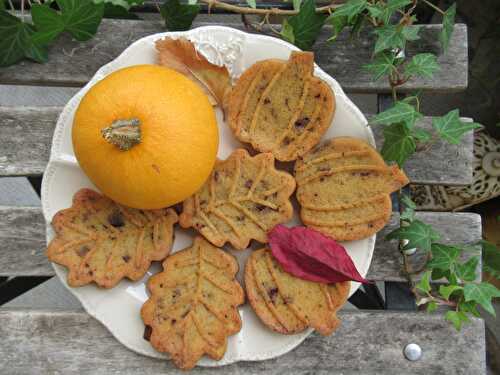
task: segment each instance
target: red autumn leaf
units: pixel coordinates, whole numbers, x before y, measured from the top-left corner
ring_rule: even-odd
[[[281,265],[285,271],[297,277],[307,280],[324,283],[334,283],[346,281],[356,281],[364,283],[369,283],[369,281],[363,278],[358,272],[352,260],[343,246],[339,244],[334,240],[313,229],[299,226],[289,228],[283,225],[277,225],[269,232],[268,237],[270,247],[273,255]]]

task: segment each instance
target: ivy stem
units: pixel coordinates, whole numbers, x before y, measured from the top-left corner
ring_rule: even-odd
[[[14,4],[13,6],[12,0],[8,0],[9,6],[11,10],[11,11],[15,11]]]
[[[432,8],[438,12],[443,15],[445,15],[445,12],[435,5],[427,0],[422,0],[423,2],[424,3]]]
[[[268,25],[272,33],[274,33],[276,35],[281,36],[281,33],[275,29],[272,25],[269,20],[269,14],[267,14],[264,16],[264,20],[267,25]]]
[[[403,265],[410,287],[411,290],[414,290],[415,285],[410,268],[409,267],[408,256],[404,253],[402,244],[404,243],[400,242],[400,250],[403,257]],[[398,202],[400,202],[399,211],[401,214],[402,210],[401,204],[402,198],[402,191],[398,189],[397,194]],[[393,98],[395,94],[395,86],[393,86]],[[402,226],[402,222],[400,219],[400,227]],[[393,100],[396,101],[396,99]]]
[[[201,0],[199,1],[208,5],[209,9],[213,7],[223,9],[232,12],[242,14],[270,15],[286,15],[290,16],[298,14],[300,12],[297,10],[291,10],[272,8],[266,8],[256,9],[248,7],[244,7],[225,3],[225,2],[217,0]],[[324,6],[316,8],[316,13],[329,13],[331,10],[341,6],[332,2],[331,4]]]
[[[393,85],[391,82],[391,88],[393,101],[396,102],[397,100],[397,98],[396,85]]]

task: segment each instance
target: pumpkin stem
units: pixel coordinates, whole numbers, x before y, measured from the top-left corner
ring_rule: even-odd
[[[129,119],[122,119],[116,120],[108,127],[101,130],[102,135],[106,141],[116,146],[123,151],[129,150],[131,148],[135,145],[140,143],[141,139],[140,120],[136,118]]]

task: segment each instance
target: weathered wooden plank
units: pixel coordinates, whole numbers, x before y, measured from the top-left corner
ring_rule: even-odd
[[[45,245],[45,228],[44,219],[39,207],[0,207],[0,276],[51,276],[55,273],[44,255]],[[443,236],[445,242],[460,243],[473,243],[478,241],[481,237],[480,216],[476,214],[462,213],[432,213],[418,213],[418,217],[424,221],[432,224]],[[368,275],[369,279],[380,281],[404,281],[406,277],[401,273],[400,256],[397,241],[388,242],[384,240],[385,235],[397,227],[399,220],[399,215],[395,213],[389,224],[378,235],[372,262]],[[468,253],[467,257],[473,255]]]
[[[0,107],[0,176],[29,175],[40,175],[44,171],[49,157],[52,134],[58,115],[61,110],[61,107]],[[406,170],[412,182],[423,184],[427,183],[432,184],[464,185],[470,183],[472,178],[472,166],[473,136],[471,132],[465,136],[460,145],[453,145],[443,142],[436,142],[429,150],[417,154],[408,162]],[[378,146],[381,147],[383,141],[382,126],[374,124],[373,128]],[[417,125],[427,129],[431,126],[431,118],[426,118]]]
[[[405,171],[412,182],[417,181],[421,184],[465,185],[471,184],[473,180],[472,178],[473,168],[472,164],[474,135],[472,131],[465,134],[459,144],[453,145],[440,139],[433,143],[427,148],[419,151],[409,158],[404,167]],[[383,125],[372,125],[379,151],[383,143]],[[417,126],[425,130],[432,131],[432,117],[426,117],[418,122]]]
[[[486,374],[485,355],[485,335],[484,322],[474,317],[459,333],[439,314],[351,311],[340,312],[342,325],[332,336],[324,337],[314,334],[293,351],[275,359],[257,362],[242,362],[217,368],[194,368],[193,374],[281,374],[285,373],[302,374],[415,374]],[[24,311],[6,309],[0,311],[0,335],[2,342],[0,349],[0,368],[9,369],[9,373],[36,374],[52,373],[105,374],[173,374],[178,372],[169,361],[148,358],[130,351],[112,337],[104,327],[84,312]],[[409,343],[418,343],[424,352],[420,361],[410,362],[403,357],[403,348]]]
[[[0,69],[0,83],[7,84],[69,86],[81,86],[89,80],[98,68],[110,61],[134,41],[144,36],[164,31],[163,23],[159,21],[106,20],[102,23],[96,36],[90,41],[83,43],[72,40],[68,35],[59,38],[49,49],[49,62],[44,65],[26,61],[10,67]],[[374,42],[374,34],[368,29],[362,32],[359,39],[351,40],[347,33],[341,33],[334,45],[326,41],[331,34],[331,28],[325,27],[314,48],[317,63],[330,74],[336,78],[347,92],[373,92],[390,91],[386,80],[373,81],[369,73],[363,70],[362,66],[370,61]],[[467,33],[465,25],[457,24],[446,55],[441,55],[438,40],[440,25],[423,25],[421,32],[421,39],[408,45],[406,53],[409,57],[420,52],[432,52],[438,54],[441,70],[431,79],[418,79],[410,81],[401,88],[402,91],[420,89],[449,92],[463,90],[467,85]],[[240,23],[218,22],[217,23],[241,29],[245,27]],[[206,25],[206,22],[196,22],[194,26]],[[218,15],[218,21],[223,16]]]
[[[0,107],[0,176],[10,175],[13,176],[39,175],[43,173],[48,162],[53,133],[58,116],[61,110],[61,107]]]
[[[0,206],[0,258],[0,276],[52,276],[54,272],[47,259],[44,253],[46,247],[45,236],[45,221],[42,214],[41,207],[12,207]]]

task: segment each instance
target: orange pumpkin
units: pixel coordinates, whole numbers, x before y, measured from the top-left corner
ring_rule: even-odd
[[[94,85],[83,97],[75,114],[72,131],[74,153],[82,169],[90,179],[105,195],[121,204],[135,208],[152,209],[170,206],[183,200],[197,191],[208,177],[215,163],[218,144],[218,130],[214,111],[207,97],[197,85],[183,75],[173,70],[155,65],[138,65],[115,71]]]

